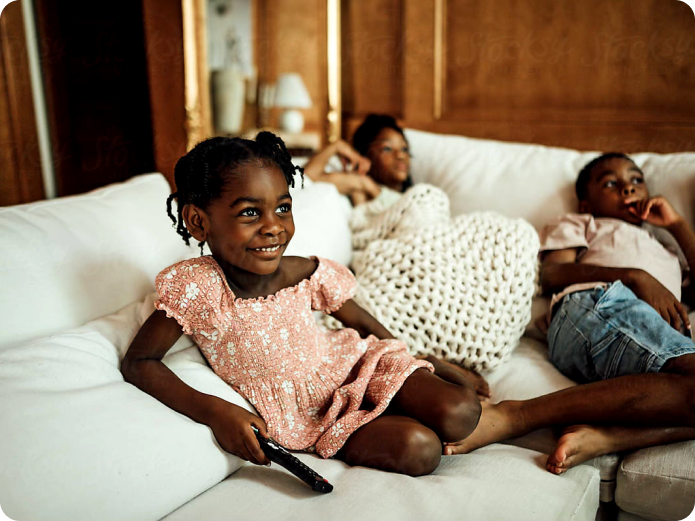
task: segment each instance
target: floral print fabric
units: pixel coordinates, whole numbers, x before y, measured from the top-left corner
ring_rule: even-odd
[[[326,458],[334,455],[353,432],[382,413],[408,376],[420,366],[433,370],[431,364],[409,356],[405,343],[397,340],[381,340],[372,335],[363,340],[353,328],[325,332],[316,324],[312,311],[334,312],[355,294],[356,280],[347,268],[330,260],[317,258],[318,267],[309,278],[269,296],[252,299],[236,298],[226,281],[223,271],[210,255],[180,262],[162,271],[155,280],[159,297],[154,306],[177,320],[186,334],[191,334],[214,371],[252,404],[266,422],[270,435],[289,449],[314,451]]]

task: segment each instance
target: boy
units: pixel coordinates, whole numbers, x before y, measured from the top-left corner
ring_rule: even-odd
[[[691,338],[688,316],[679,299],[681,291],[681,270],[677,256],[665,248],[640,226],[643,221],[666,229],[674,236],[686,257],[691,273],[695,273],[695,236],[688,224],[663,197],[650,197],[641,171],[627,155],[610,152],[596,158],[582,169],[576,183],[580,214],[569,214],[545,228],[541,238],[541,283],[545,293],[556,293],[551,302],[552,317],[548,334],[550,360],[565,374],[579,382],[591,382],[526,401],[504,401],[494,405],[484,405],[479,425],[469,438],[445,447],[445,454],[465,453],[485,445],[552,425],[568,425],[547,462],[548,470],[558,474],[579,463],[603,454],[695,438],[695,345]]]

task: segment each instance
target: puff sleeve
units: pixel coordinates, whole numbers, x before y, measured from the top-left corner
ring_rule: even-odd
[[[587,237],[587,231],[593,224],[593,217],[588,214],[581,214],[571,213],[563,216],[545,226],[540,235],[540,252],[560,250],[571,248],[588,248],[589,244]]]
[[[220,300],[220,289],[222,281],[214,268],[203,257],[180,262],[165,269],[156,276],[155,285],[158,297],[154,304],[156,309],[165,311],[168,317],[174,318],[182,327],[185,334],[193,334],[202,327],[208,326],[219,306],[215,306],[215,302]]]
[[[315,272],[311,278],[311,298],[312,309],[322,311],[326,313],[331,313],[337,310],[348,300],[352,298],[355,294],[357,286],[357,282],[351,271],[346,267],[334,261],[318,257],[319,265]]]

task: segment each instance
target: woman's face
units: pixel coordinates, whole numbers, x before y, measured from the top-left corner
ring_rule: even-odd
[[[369,147],[367,156],[371,161],[371,169],[368,174],[377,182],[395,190],[400,191],[409,174],[410,154],[408,145],[404,137],[397,131],[391,128],[383,128]]]

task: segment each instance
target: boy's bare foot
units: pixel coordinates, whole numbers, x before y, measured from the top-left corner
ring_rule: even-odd
[[[478,448],[509,438],[517,436],[520,431],[520,427],[515,419],[512,408],[512,402],[502,402],[495,404],[482,403],[482,410],[479,422],[476,428],[470,436],[461,441],[450,443],[444,443],[443,455],[462,454],[466,454]]]
[[[419,357],[433,364],[435,370],[435,374],[444,380],[457,385],[467,385],[473,388],[481,401],[487,401],[491,395],[489,384],[481,375],[474,371],[460,366],[454,363],[440,359],[432,355]]]
[[[553,454],[549,455],[546,465],[547,470],[552,473],[559,474],[566,472],[569,468],[589,460],[618,450],[618,443],[622,436],[631,434],[634,429],[614,426],[573,425],[564,429]]]

